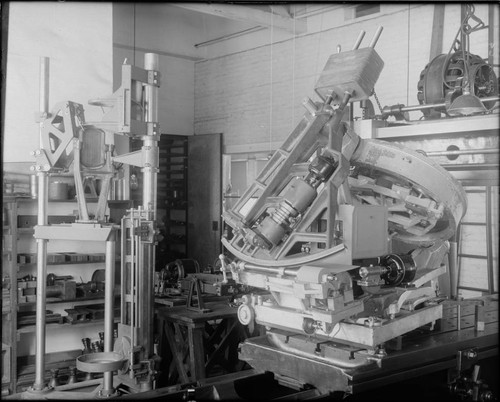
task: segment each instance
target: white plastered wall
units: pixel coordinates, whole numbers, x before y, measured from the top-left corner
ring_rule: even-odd
[[[5,114],[5,127],[3,135],[3,162],[15,162],[34,161],[34,157],[30,156],[30,152],[39,147],[39,129],[35,119],[39,109],[40,56],[50,58],[49,99],[49,110],[59,101],[69,100],[83,104],[87,121],[99,120],[102,113],[101,109],[87,105],[88,99],[105,97],[112,92],[112,3],[62,2],[10,2],[9,19]]]
[[[112,91],[112,3],[60,2],[10,2],[6,88],[5,121],[2,149],[4,162],[35,162],[29,152],[39,147],[39,127],[35,120],[39,110],[39,75],[40,57],[48,57],[50,61],[49,96],[49,110],[59,101],[69,100],[83,104],[87,121],[99,120],[103,110],[87,105],[89,99],[109,96]],[[85,337],[97,338],[100,326],[91,325],[77,329],[64,327],[60,330],[51,330],[47,332],[46,353],[64,350],[82,348],[80,338]],[[34,333],[20,334],[18,355],[34,354]],[[95,265],[80,271],[84,281],[88,281],[92,272],[100,267]],[[52,310],[65,314],[63,310],[68,305],[51,305]],[[75,244],[54,244],[60,250],[67,250]],[[66,271],[58,274],[76,274]],[[83,244],[80,251],[85,252]],[[56,272],[52,269],[47,272]]]
[[[190,30],[194,30],[185,22],[172,20],[165,5],[156,5],[135,3],[113,3],[113,36],[114,86],[115,90],[120,84],[121,65],[126,59],[128,64],[134,64],[139,67],[144,68],[144,53],[149,52],[158,54],[159,64],[159,69],[161,76],[158,94],[158,115],[161,133],[169,134],[192,135],[194,122],[194,61],[196,57],[189,54],[190,49],[186,49],[185,54],[181,55],[182,46],[187,46],[181,38],[189,34]],[[176,30],[171,30],[174,23]]]

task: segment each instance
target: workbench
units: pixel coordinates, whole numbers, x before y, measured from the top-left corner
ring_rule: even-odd
[[[173,296],[155,296],[155,305],[161,305],[169,307],[185,306],[187,302],[187,291],[186,294],[181,294]],[[211,302],[220,302],[229,301],[231,298],[231,296],[221,296],[206,294],[204,294],[202,298],[204,303]]]
[[[217,366],[225,372],[232,372],[240,370],[244,364],[238,360],[237,349],[239,342],[244,340],[247,336],[245,329],[237,320],[237,308],[232,306],[227,302],[218,301],[205,303],[206,312],[196,311],[185,306],[169,307],[164,307],[157,309],[157,316],[159,327],[159,354],[163,358],[161,382],[171,385],[177,382],[183,383],[196,381],[207,377]]]

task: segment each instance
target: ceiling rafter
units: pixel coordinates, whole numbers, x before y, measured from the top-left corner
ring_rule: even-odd
[[[279,9],[279,14],[273,13],[271,9],[267,7],[267,11],[248,6],[225,4],[184,3],[170,3],[172,5],[190,10],[234,20],[249,23],[253,23],[257,25],[269,28],[280,29],[291,33],[302,34],[307,31],[306,21],[287,16],[284,9]]]

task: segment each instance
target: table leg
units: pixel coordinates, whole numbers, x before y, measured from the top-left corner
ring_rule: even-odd
[[[166,323],[162,318],[158,317],[158,330],[159,334],[158,345],[158,355],[162,357],[163,353],[164,341],[163,341],[165,330],[164,328]]]
[[[239,323],[234,319],[230,321],[229,320],[222,322],[220,326],[224,326],[226,331],[226,332],[222,339],[217,340],[218,346],[208,358],[206,365],[207,372],[218,359],[220,363],[227,371],[231,371],[230,355],[231,339],[232,341],[233,332],[236,332],[235,329]],[[223,355],[227,349],[228,351],[228,357],[227,362],[224,358]]]
[[[203,342],[203,334],[204,328],[192,327],[188,327],[188,335],[190,359],[190,365],[192,373],[192,380],[195,381],[206,377],[205,372],[205,356]]]
[[[182,343],[178,344],[176,341],[175,336],[168,322],[164,326],[167,337],[168,342],[172,352],[173,358],[177,367],[177,370],[180,376],[183,383],[189,382],[189,379],[183,365]]]

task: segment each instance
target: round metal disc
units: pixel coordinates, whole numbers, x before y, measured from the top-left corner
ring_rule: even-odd
[[[122,355],[118,353],[114,352],[100,352],[98,353],[92,353],[79,356],[76,363],[77,369],[81,371],[86,372],[96,373],[114,371],[119,369],[122,367],[124,360]]]

